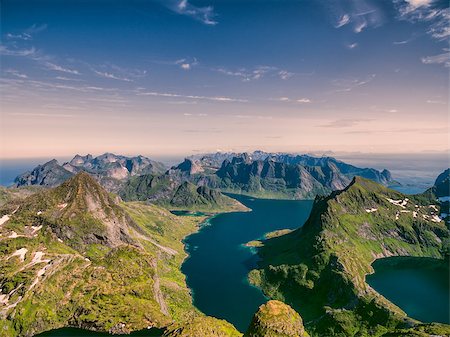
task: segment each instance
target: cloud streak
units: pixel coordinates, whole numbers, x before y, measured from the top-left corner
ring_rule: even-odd
[[[240,78],[244,82],[248,82],[262,79],[266,77],[272,77],[278,78],[282,80],[288,80],[296,74],[277,67],[272,66],[260,65],[262,66],[257,66],[252,69],[240,68],[235,70],[231,70],[224,67],[217,68],[211,69],[220,73],[228,76]]]
[[[450,67],[450,53],[448,50],[447,52],[440,54],[437,55],[424,57],[421,59],[422,63],[427,64],[442,64],[446,67]]]
[[[67,68],[51,62],[46,62],[45,65],[47,68],[47,69],[60,72],[76,75],[80,75],[80,73],[78,70],[74,69]]]
[[[166,97],[169,98],[178,98],[187,99],[200,100],[220,102],[237,102],[244,103],[249,101],[245,99],[227,97],[223,96],[203,96],[191,95],[187,95],[172,93],[150,92],[138,92],[137,95],[140,96]]]
[[[190,17],[206,25],[214,26],[218,23],[215,19],[216,15],[212,6],[206,6],[202,7],[193,5],[187,0],[181,0],[179,1],[168,1],[165,3],[168,8],[174,12],[183,15]]]

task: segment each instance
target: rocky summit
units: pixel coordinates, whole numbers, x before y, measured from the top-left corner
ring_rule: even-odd
[[[302,319],[298,313],[294,311],[291,307],[279,301],[271,300],[265,304],[261,305],[253,318],[250,326],[244,337],[301,337],[308,336],[304,329],[303,323]]]

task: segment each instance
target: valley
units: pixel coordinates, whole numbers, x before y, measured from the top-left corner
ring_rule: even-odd
[[[320,160],[309,157],[271,155],[259,162],[261,153],[256,151],[254,162],[246,155],[232,155],[232,162],[225,158],[218,171],[207,171],[218,166],[212,155],[186,160],[181,164],[156,174],[146,172],[157,165],[148,158],[140,169],[131,169],[120,179],[107,173],[130,161],[126,157],[107,154],[99,158],[110,162],[96,166],[95,173],[85,161],[99,163],[96,158],[76,156],[72,164],[86,165],[69,176],[54,162],[36,168],[24,186],[2,189],[0,239],[2,272],[0,276],[3,323],[0,328],[9,336],[31,336],[50,329],[44,336],[56,336],[60,333],[80,333],[60,328],[75,327],[99,332],[151,334],[155,328],[155,336],[196,336],[201,331],[202,336],[269,336],[262,333],[281,319],[265,322],[256,314],[257,327],[250,324],[257,308],[278,312],[277,305],[263,306],[271,298],[285,302],[300,314],[301,327],[296,323],[288,328],[312,336],[386,336],[398,333],[446,334],[449,328],[444,324],[419,322],[379,293],[366,283],[366,275],[373,272],[372,261],[397,255],[448,259],[448,171],[441,174],[431,188],[419,195],[406,196],[379,183],[380,175],[372,175],[373,180],[357,177],[345,184],[355,172],[378,172],[367,169],[361,170],[330,159]],[[312,172],[322,172],[326,186],[316,180],[311,186],[299,165],[290,173],[292,181],[303,182],[296,189],[312,188],[304,195],[287,188],[284,163],[301,162],[317,164]],[[248,176],[252,181],[224,186],[218,181],[234,181],[233,174]],[[331,163],[343,173],[325,173]],[[304,199],[310,193],[318,193],[315,201],[286,199]],[[253,196],[277,196],[279,200],[257,199]],[[437,316],[431,316],[426,322],[443,321]],[[397,184],[390,176],[383,183]],[[240,194],[223,193],[231,190]],[[225,179],[221,170],[229,175]]]

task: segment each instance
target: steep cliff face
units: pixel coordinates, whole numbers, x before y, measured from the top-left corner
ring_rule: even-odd
[[[291,233],[266,241],[260,251],[262,261],[259,269],[250,273],[250,280],[261,288],[270,297],[283,300],[297,309],[304,319],[311,323],[307,327],[314,336],[352,336],[356,334],[363,336],[378,336],[408,319],[401,310],[374,291],[365,281],[365,275],[374,271],[370,264],[377,258],[393,256],[422,256],[442,258],[449,252],[449,231],[437,214],[436,206],[405,195],[363,178],[356,178],[346,189],[333,193],[327,197],[317,199],[312,210],[310,217],[303,227]]]
[[[53,187],[57,186],[66,180],[73,176],[73,173],[67,170],[60,166],[56,160],[52,160],[42,165],[39,165],[30,172],[27,172],[15,178],[15,186],[24,186],[37,185],[49,187]]]
[[[165,171],[165,166],[161,163],[152,160],[143,156],[129,157],[106,153],[95,158],[89,154],[85,156],[75,155],[72,160],[61,165],[55,160],[53,160],[43,165],[38,166],[30,172],[26,172],[15,179],[15,183],[16,187],[34,185],[40,185],[48,187],[54,187],[59,185],[77,173],[82,171],[90,173],[94,177],[105,187],[109,190],[117,190],[123,180],[136,175],[147,174],[159,175]]]

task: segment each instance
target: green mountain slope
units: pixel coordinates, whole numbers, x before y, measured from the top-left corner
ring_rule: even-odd
[[[95,180],[85,173],[80,173],[55,189],[47,190],[26,198],[18,204],[6,204],[0,210],[2,217],[0,228],[0,330],[3,336],[30,336],[45,330],[68,326],[119,333],[143,329],[152,326],[163,327],[174,321],[200,315],[192,305],[190,293],[180,269],[182,261],[186,257],[181,240],[196,229],[198,224],[205,217],[176,217],[166,210],[157,206],[138,203],[120,203],[106,192]]]
[[[407,197],[398,192],[386,188],[372,181],[357,177],[346,189],[332,194],[325,198],[317,198],[309,218],[303,227],[291,233],[265,241],[264,246],[259,250],[262,257],[260,269],[252,271],[249,276],[251,281],[262,289],[270,297],[283,300],[293,306],[302,316],[307,323],[306,327],[313,336],[379,336],[405,324],[414,325],[413,320],[409,319],[404,312],[373,290],[365,281],[365,275],[373,272],[371,264],[375,259],[392,256],[423,256],[441,258],[448,254],[449,244],[449,231],[442,220],[437,216],[438,211],[435,205],[424,202],[422,198]]]
[[[186,181],[183,182],[179,179],[170,175],[152,176],[154,175],[144,175],[131,178],[118,193],[125,200],[131,201],[132,200],[146,201],[160,205],[173,210],[191,210],[207,212],[217,212],[244,211],[249,210],[236,200],[206,186],[197,186]]]

